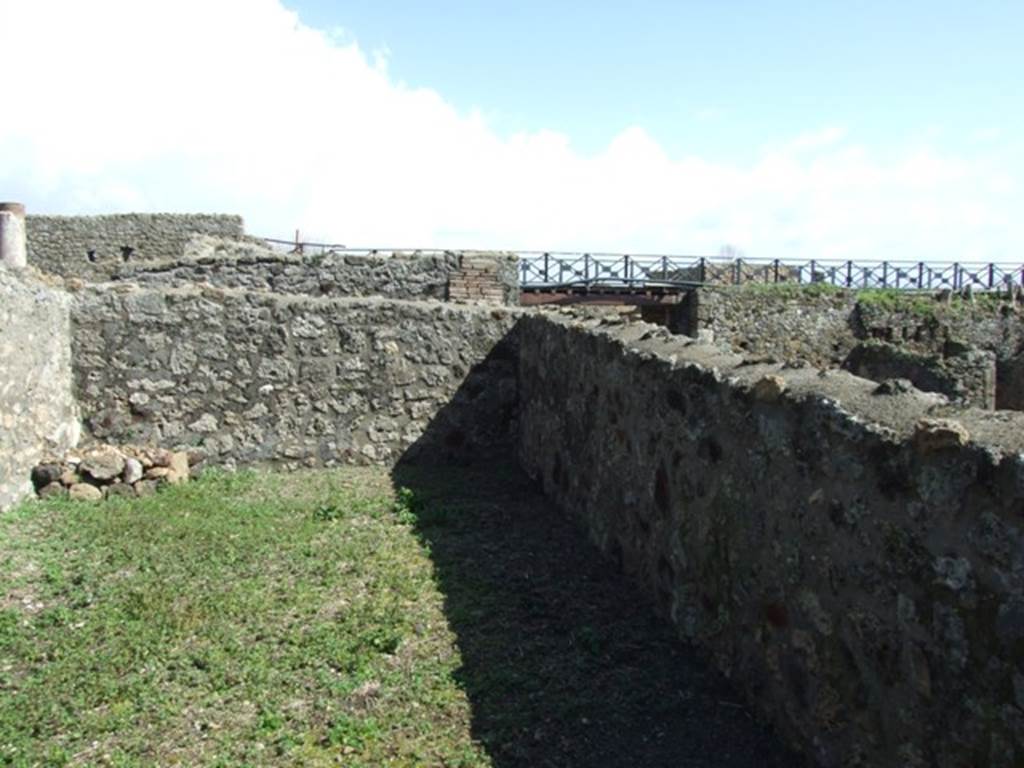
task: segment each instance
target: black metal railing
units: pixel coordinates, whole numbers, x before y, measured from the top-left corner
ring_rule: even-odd
[[[648,286],[683,287],[699,284],[793,283],[800,284],[823,284],[854,289],[943,290],[1004,290],[1013,286],[1024,286],[1024,265],[962,262],[955,263],[818,259],[804,261],[746,258],[733,259],[699,256],[675,256],[542,252],[520,252],[519,271],[521,286],[527,289],[566,287],[625,287]]]

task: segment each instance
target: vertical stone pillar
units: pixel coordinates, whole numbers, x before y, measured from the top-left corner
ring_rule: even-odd
[[[27,263],[26,231],[25,222],[25,209],[23,204],[8,202],[0,202],[0,263],[12,268],[24,268]]]

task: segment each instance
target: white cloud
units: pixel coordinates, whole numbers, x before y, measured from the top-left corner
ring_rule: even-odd
[[[884,157],[857,146],[839,125],[808,131],[777,147],[766,147],[754,163],[729,165],[702,160],[698,147],[685,157],[672,157],[641,127],[628,128],[597,155],[584,156],[561,134],[543,130],[502,139],[479,114],[460,114],[435,91],[405,87],[387,73],[387,51],[365,54],[345,31],[312,31],[275,0],[181,0],[173,4],[144,0],[0,0],[0,65],[6,73],[4,118],[0,123],[0,196],[25,199],[37,212],[90,213],[124,210],[213,210],[243,213],[252,233],[286,237],[298,226],[307,237],[357,245],[629,250],[715,253],[723,243],[734,243],[751,256],[1020,259],[1012,246],[1024,240],[1024,195],[1020,175],[989,160],[969,160],[918,147]]]

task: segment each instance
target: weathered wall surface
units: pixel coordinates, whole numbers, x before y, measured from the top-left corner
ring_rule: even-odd
[[[884,300],[866,300],[858,302],[854,322],[859,326],[861,336],[900,343],[926,352],[941,352],[943,346],[949,342],[956,342],[992,351],[1000,358],[1008,357],[1024,350],[1024,319],[1021,315],[1021,308],[1016,302],[1001,299],[998,295],[978,295],[970,301],[951,296],[945,300],[911,294],[886,296]]]
[[[176,258],[141,262],[129,261],[118,266],[111,275],[112,279],[132,281],[149,285],[204,282],[215,286],[314,296],[375,296],[398,299],[475,300],[509,304],[519,303],[515,256],[501,253],[417,252],[326,253],[305,255],[281,253],[254,239],[235,239],[200,236],[192,240]]]
[[[69,321],[69,297],[62,292],[48,287],[22,271],[14,272],[0,266],[0,510],[5,508],[31,491],[30,470],[46,451],[64,451],[76,444],[79,431],[77,413],[72,391]]]
[[[72,314],[75,375],[85,425],[92,437],[113,442],[201,448],[212,462],[274,463],[286,466],[350,463],[392,463],[412,446],[426,459],[468,458],[509,442],[516,403],[514,351],[506,338],[517,317],[514,310],[424,302],[287,296],[194,286],[148,290],[127,283],[88,288],[77,295]]]
[[[749,355],[773,357],[779,360],[803,360],[817,367],[836,367],[857,341],[850,318],[857,300],[852,292],[814,291],[788,285],[752,285],[735,288],[702,288],[689,294],[684,307],[685,324],[681,331],[693,336],[700,330],[713,330],[715,339]]]
[[[958,350],[945,356],[918,352],[903,345],[873,340],[858,344],[852,349],[842,366],[858,376],[878,381],[895,378],[905,378],[919,389],[944,394],[951,400],[979,408],[992,409],[996,408],[996,358],[992,352],[971,347]]]
[[[47,216],[31,215],[27,217],[28,262],[45,272],[61,276],[103,280],[109,279],[121,265],[135,261],[181,258],[186,245],[193,236],[203,234],[227,237],[242,237],[244,229],[241,217],[228,215],[184,214],[122,214],[99,216]]]
[[[783,732],[824,766],[1018,766],[1024,763],[1024,510],[1024,414],[976,411],[959,413],[972,441],[958,427],[918,422],[939,402],[935,396],[914,392],[881,396],[875,384],[840,371],[746,364],[735,354],[692,343],[646,324],[601,326],[533,315],[520,322],[520,459],[558,503],[583,521],[597,544],[651,591],[685,637],[699,643]]]
[[[939,392],[979,407],[1015,408],[1024,398],[1014,362],[1024,350],[1024,321],[1019,304],[992,296],[978,296],[968,301],[955,296],[943,301],[929,295],[870,292],[866,294],[813,286],[779,285],[751,285],[740,287],[702,288],[687,296],[680,330],[691,336],[702,330],[712,330],[716,339],[751,357],[769,357],[782,361],[802,360],[819,367],[857,366],[862,375],[872,375],[873,369],[913,380],[917,387]],[[863,341],[882,342],[895,346],[885,366],[861,365],[863,354],[855,353],[856,361],[847,359]],[[996,356],[995,382],[989,382],[985,352]],[[872,349],[872,359],[878,361],[881,347]]]
[[[997,374],[996,407],[1002,409],[1024,410],[1024,351],[1016,355],[997,361]]]

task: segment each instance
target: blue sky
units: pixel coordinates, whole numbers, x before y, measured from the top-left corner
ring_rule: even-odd
[[[597,152],[625,128],[640,124],[671,153],[699,152],[713,159],[750,159],[759,148],[811,130],[840,124],[869,144],[885,148],[916,142],[946,143],[966,151],[983,151],[983,132],[1012,134],[1024,127],[1024,2],[751,2],[537,2],[494,3],[289,0],[302,20],[324,29],[338,29],[370,51],[385,51],[392,76],[413,86],[436,88],[460,110],[479,109],[501,134],[547,128],[565,132],[582,152]]]
[[[727,244],[763,258],[942,259],[1024,261],[1024,44],[1024,2],[676,2],[592,3],[328,2],[324,0],[103,0],[0,0],[0,67],[20,74],[5,86],[18,119],[0,121],[0,197],[21,200],[38,213],[97,213],[132,210],[221,211],[241,213],[254,234],[287,237],[298,227],[306,238],[357,245],[714,253]]]

